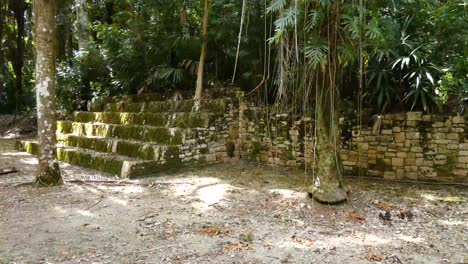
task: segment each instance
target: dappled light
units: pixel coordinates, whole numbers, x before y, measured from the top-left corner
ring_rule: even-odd
[[[461,0],[362,1],[270,0],[99,0],[0,0],[0,263],[226,263],[241,264],[322,263],[383,264],[468,263],[468,111],[466,26],[467,10]]]

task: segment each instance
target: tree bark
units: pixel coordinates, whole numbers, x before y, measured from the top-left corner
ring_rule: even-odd
[[[89,23],[89,19],[87,5],[87,1],[85,0],[75,0],[76,16],[77,16],[76,25],[76,33],[78,45],[79,50],[84,50],[88,47],[89,41],[89,29],[88,27]]]
[[[39,150],[36,183],[37,186],[52,186],[62,184],[62,180],[58,162],[56,158],[56,126],[55,103],[55,4],[55,0],[34,0],[36,48],[37,57],[36,62],[36,90],[37,104],[38,136]]]
[[[3,76],[4,62],[4,52],[3,47],[4,46],[0,45],[0,100],[2,97],[4,86]],[[5,19],[4,5],[5,6],[4,0],[0,0],[0,43],[1,43],[3,39],[4,25],[6,24]]]
[[[203,21],[202,40],[202,46],[200,58],[198,68],[197,79],[195,96],[194,100],[201,100],[203,93],[203,87],[204,71],[206,55],[207,51],[208,33],[208,21],[210,9],[210,5],[209,7],[210,2],[209,0],[205,0],[204,13]]]
[[[327,27],[328,45],[328,60],[327,64],[321,71],[319,83],[316,95],[316,124],[317,128],[316,143],[316,172],[313,184],[308,190],[314,199],[322,203],[334,204],[343,202],[347,200],[347,191],[342,180],[343,171],[340,156],[339,145],[340,141],[339,124],[339,113],[338,109],[339,101],[339,90],[338,79],[340,68],[338,58],[339,54],[338,45],[338,30],[340,19],[338,1],[335,1],[331,8]]]
[[[15,106],[15,116],[19,111],[20,97],[22,94],[23,86],[22,88],[23,76],[23,72],[22,72],[24,61],[24,53],[25,47],[24,43],[25,21],[25,16],[26,5],[25,0],[14,0],[12,6],[13,11],[17,26],[16,45],[16,49],[15,56],[13,64],[13,68],[15,75],[15,95],[16,99]]]

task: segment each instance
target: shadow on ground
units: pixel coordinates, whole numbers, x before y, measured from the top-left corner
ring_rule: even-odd
[[[108,175],[64,164],[61,169],[65,179],[75,181],[61,187],[38,189],[20,183],[33,181],[37,161],[33,156],[12,151],[12,140],[0,140],[0,167],[13,165],[20,169],[18,173],[0,176],[0,262],[107,263],[372,263],[462,263],[468,261],[468,195],[466,189],[446,186],[423,186],[366,181],[358,179],[348,181],[351,191],[350,202],[344,205],[332,206],[318,204],[310,200],[303,191],[311,179],[302,172],[246,163],[224,164],[206,168],[187,169],[182,172],[134,181],[118,181]]]

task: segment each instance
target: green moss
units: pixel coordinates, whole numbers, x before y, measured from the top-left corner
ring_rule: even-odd
[[[57,186],[63,184],[63,183],[58,162],[55,162],[51,165],[47,166],[47,168],[44,168],[36,178],[35,184],[33,184],[37,187],[46,187]]]
[[[226,144],[226,150],[228,157],[233,158],[235,155],[235,146],[234,142],[230,141],[229,140]]]
[[[120,160],[116,159],[110,159],[112,160],[107,160],[105,164],[105,171],[110,174],[115,175],[121,176],[121,172],[123,164],[124,163]]]
[[[291,145],[289,145],[288,148],[287,155],[287,159],[289,160],[293,160],[295,159],[294,155],[293,151],[294,153],[293,149]]]
[[[24,151],[30,154],[34,155],[38,155],[39,151],[39,146],[37,142],[27,141],[16,141],[15,145],[15,149],[19,150],[20,151]]]
[[[456,167],[456,162],[457,158],[456,158],[455,154],[449,154],[451,155],[447,155],[446,162],[446,164],[444,165],[435,165],[434,163],[434,170],[439,174],[444,175],[448,175],[453,173],[453,171]]]
[[[57,124],[57,130],[59,133],[66,134],[71,133],[73,128],[72,126],[72,122],[68,121],[58,121]]]
[[[250,160],[252,160],[256,161],[259,157],[259,155],[261,151],[261,143],[256,141],[252,143],[252,149],[250,155]]]

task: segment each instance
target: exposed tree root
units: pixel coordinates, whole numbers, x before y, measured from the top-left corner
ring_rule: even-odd
[[[348,193],[346,189],[336,186],[338,187],[325,186],[327,187],[310,187],[308,191],[310,197],[317,201],[317,202],[325,204],[337,204],[342,203],[347,201],[348,197]]]

